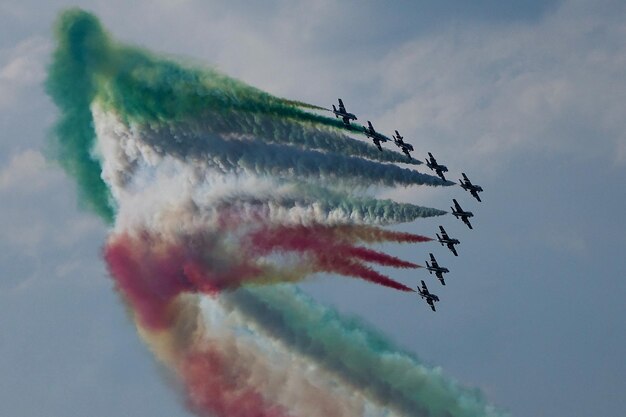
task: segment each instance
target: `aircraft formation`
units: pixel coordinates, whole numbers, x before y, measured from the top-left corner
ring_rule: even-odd
[[[435,275],[442,285],[446,285],[444,275],[450,272],[448,268],[440,266],[433,254],[429,252],[430,260],[426,264],[428,272]],[[390,140],[387,136],[375,130],[371,122],[367,120],[367,127],[363,127],[363,133],[372,140],[375,146],[382,152],[382,144]],[[349,129],[355,129],[349,122],[358,119],[354,114],[347,111],[341,97],[338,100],[339,106],[338,110],[334,104],[332,111],[337,118],[341,118],[345,126]],[[440,225],[437,240],[442,246],[446,246],[455,256],[459,255],[454,245],[461,244],[459,240],[449,236],[444,227]],[[459,185],[473,196],[478,202],[482,201],[479,195],[484,189],[480,186],[472,183],[465,173],[462,173],[462,179],[459,179]],[[472,212],[463,210],[457,200],[453,199],[452,215],[467,225],[469,229],[474,229],[469,219],[474,216]],[[433,171],[444,181],[446,181],[444,173],[448,172],[448,168],[444,165],[438,163],[432,153],[428,151],[428,156],[425,161],[426,166]],[[416,288],[419,296],[427,302],[433,311],[436,311],[434,302],[439,302],[439,297],[429,291],[425,282],[421,279],[421,287]],[[414,151],[413,146],[405,141],[396,129],[394,135],[392,135],[394,144],[406,155],[409,160],[413,159],[410,153]]]

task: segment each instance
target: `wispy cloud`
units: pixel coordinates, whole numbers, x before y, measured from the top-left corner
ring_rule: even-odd
[[[383,117],[387,126],[400,125],[429,145],[445,151],[454,158],[454,149],[461,144],[477,160],[490,166],[495,155],[507,155],[513,151],[578,153],[587,152],[592,148],[612,159],[616,149],[623,149],[626,128],[625,85],[622,78],[626,70],[626,45],[623,41],[626,27],[614,9],[584,7],[580,2],[565,2],[554,12],[537,21],[503,26],[459,26],[413,40],[389,52],[379,65],[381,98],[393,104]]]
[[[16,100],[23,91],[38,85],[45,79],[45,63],[51,49],[51,44],[49,40],[38,36],[33,36],[22,41],[11,48],[0,50],[0,109],[4,109],[14,105]]]

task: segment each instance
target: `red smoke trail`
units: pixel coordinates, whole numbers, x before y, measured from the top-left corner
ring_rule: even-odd
[[[316,266],[320,272],[334,272],[342,275],[355,277],[398,290],[408,292],[415,292],[411,288],[384,275],[377,272],[357,261],[350,260],[340,256],[327,256],[321,255],[317,257]]]
[[[125,234],[117,236],[110,240],[104,255],[111,273],[119,289],[131,306],[141,326],[148,331],[172,331],[183,312],[174,302],[178,295],[185,292],[199,292],[214,294],[222,289],[241,282],[238,278],[254,275],[256,271],[245,264],[236,265],[222,275],[211,272],[201,254],[202,250],[210,247],[202,236],[189,237],[183,242],[165,242],[152,235],[143,232],[138,238]],[[247,387],[240,379],[244,371],[223,349],[219,350],[208,343],[201,351],[191,350],[193,346],[179,345],[174,363],[185,386],[191,408],[202,416],[235,417],[288,417],[288,413],[280,406],[267,403],[259,393]]]
[[[256,279],[262,270],[252,263],[246,261],[246,257],[238,257],[235,262],[226,264],[210,257],[213,246],[208,236],[200,234],[191,236],[180,237],[175,241],[167,241],[145,232],[136,237],[126,234],[116,235],[109,241],[104,251],[104,256],[111,274],[115,280],[117,287],[134,307],[141,325],[149,329],[154,330],[166,328],[172,323],[168,308],[171,302],[180,294],[186,292],[214,295],[223,290],[238,288],[244,281]]]
[[[186,356],[181,365],[180,370],[188,392],[188,400],[192,409],[202,415],[210,416],[245,417],[286,417],[290,415],[280,406],[267,404],[259,392],[241,387],[247,385],[241,383],[242,378],[246,377],[246,370],[226,358],[216,349],[212,349],[209,342],[209,347],[203,347],[203,352],[195,352]]]
[[[352,258],[357,258],[367,261],[400,268],[417,267],[416,265],[382,253],[365,248],[352,246],[336,239],[337,234],[335,230],[325,226],[321,227],[287,226],[258,230],[248,235],[248,243],[250,247],[250,251],[262,254],[270,253],[274,251],[285,251],[306,252],[313,263],[313,268],[319,271],[334,272],[348,276],[358,277],[385,286],[404,291],[413,291],[412,289],[357,262]]]
[[[424,236],[405,232],[389,231],[375,226],[341,225],[336,228],[338,233],[347,233],[356,239],[369,242],[382,242],[413,243],[418,243],[431,241],[434,239]]]
[[[360,247],[349,246],[344,249],[341,249],[342,253],[345,249],[345,253],[350,256],[361,259],[365,261],[379,264],[385,266],[400,268],[420,268],[421,266],[383,253],[366,248]]]
[[[145,253],[145,249],[139,245],[128,236],[124,235],[118,237],[106,246],[104,256],[111,275],[115,280],[117,287],[124,295],[133,307],[142,326],[152,330],[162,330],[172,325],[172,320],[167,311],[171,302],[178,294],[192,289],[190,283],[182,277],[179,269],[182,259],[181,253],[175,250],[168,251],[162,259],[153,259]],[[146,245],[145,236],[139,239]]]

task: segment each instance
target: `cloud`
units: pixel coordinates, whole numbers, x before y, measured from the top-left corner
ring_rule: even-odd
[[[0,192],[11,192],[32,193],[41,190],[55,180],[59,180],[59,174],[51,170],[47,169],[46,162],[42,154],[38,151],[32,149],[28,149],[20,153],[14,154],[6,167],[0,168]]]
[[[607,158],[618,149],[623,149],[626,126],[626,109],[623,98],[626,93],[623,75],[626,71],[626,45],[623,40],[626,29],[622,18],[625,14],[602,8],[586,8],[578,2],[565,2],[554,12],[537,21],[501,26],[459,26],[413,40],[389,51],[379,64],[381,101],[392,104],[382,117],[385,127],[402,126],[408,133],[436,149],[443,149],[454,158],[455,148],[462,144],[474,159],[491,166],[495,157],[509,154],[514,151],[529,152],[560,152],[565,153],[602,152]]]
[[[45,62],[51,50],[51,44],[49,40],[38,36],[33,36],[20,42],[12,48],[0,50],[0,109],[5,109],[15,104],[15,102],[25,90],[30,89],[41,84],[45,77]]]
[[[196,57],[201,62],[215,63],[226,72],[275,94],[327,105],[340,95],[361,120],[371,119],[383,133],[397,129],[416,145],[416,154],[431,150],[454,167],[461,164],[474,171],[481,169],[494,176],[507,166],[509,158],[527,153],[553,152],[571,155],[591,152],[620,164],[626,163],[626,107],[622,105],[626,87],[622,80],[626,67],[624,8],[619,2],[602,2],[591,9],[585,1],[562,2],[524,19],[484,20],[441,20],[438,25],[428,25],[428,30],[405,30],[395,38],[385,29],[372,27],[372,16],[382,15],[383,22],[392,11],[333,4],[328,2],[277,2],[258,7],[236,3],[226,6],[218,1],[207,5],[189,1],[173,7],[165,3],[135,6],[121,19],[108,18],[116,11],[102,11],[105,23],[111,30],[158,49]],[[174,29],[184,23],[184,36],[160,30],[164,24]],[[131,16],[143,15],[141,28],[129,24]],[[459,146],[467,151],[457,156]],[[381,35],[372,38],[372,30]]]
[[[60,171],[48,166],[43,156],[39,151],[27,149],[12,156],[6,166],[0,168],[0,209],[3,215],[0,219],[0,227],[3,231],[0,241],[0,247],[23,251],[26,255],[35,257],[42,252],[44,247],[54,245],[57,250],[61,247],[69,247],[89,235],[102,230],[98,220],[86,215],[68,217],[62,214],[75,207],[76,203],[68,190],[67,180]]]

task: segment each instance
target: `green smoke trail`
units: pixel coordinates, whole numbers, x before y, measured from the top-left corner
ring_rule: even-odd
[[[98,91],[101,102],[108,108],[116,110],[129,119],[137,122],[180,121],[201,115],[205,110],[228,111],[241,111],[269,115],[328,126],[344,130],[347,129],[341,121],[302,110],[288,101],[271,95],[209,68],[196,68],[183,65],[179,62],[158,57],[144,50],[116,44],[106,38],[99,25],[95,25],[90,29],[100,32],[102,37],[107,40],[106,47],[92,52],[100,55],[94,59],[108,64],[94,69],[101,76]],[[360,132],[363,127],[356,126]]]
[[[89,71],[82,71],[82,78],[86,76],[91,99],[96,86],[101,103],[138,122],[177,121],[200,115],[206,110],[227,111],[239,111],[269,115],[361,133],[364,128],[356,123],[352,129],[347,129],[342,122],[336,119],[301,110],[301,108],[325,109],[320,107],[276,97],[218,72],[210,68],[196,68],[154,55],[147,51],[118,44],[112,41],[104,31],[95,17],[79,10],[72,10],[61,17],[57,32],[61,36],[69,35],[70,39],[59,39],[60,49],[71,49],[70,54],[56,56],[54,60],[64,64],[68,57],[76,61],[81,69],[88,67]],[[67,24],[75,26],[68,30]]]
[[[313,109],[315,110],[330,111],[330,109],[323,107],[315,105],[300,101],[284,99],[283,97],[283,102],[288,105],[296,106],[300,107]]]
[[[461,387],[454,381],[441,375],[438,370],[426,367],[414,356],[399,349],[377,332],[358,319],[343,317],[333,310],[316,303],[292,286],[282,285],[269,288],[254,288],[242,289],[223,297],[224,302],[241,313],[262,332],[308,357],[349,384],[374,397],[378,403],[411,416],[448,417],[494,417],[505,415],[490,407],[478,391]]]
[[[420,160],[413,159],[409,160],[404,154],[388,149],[381,152],[372,143],[356,140],[327,127],[297,122],[289,119],[279,118],[272,116],[235,111],[227,112],[206,110],[200,117],[179,122],[174,128],[167,126],[168,130],[172,130],[180,136],[189,135],[198,135],[206,133],[243,135],[270,143],[286,144],[304,148],[361,157],[382,162],[397,162],[416,165],[422,164]]]
[[[75,9],[66,12],[61,16],[57,24],[55,34],[58,45],[48,70],[48,77],[45,84],[46,90],[61,111],[60,117],[52,132],[49,151],[65,171],[76,180],[80,199],[88,208],[96,213],[108,223],[112,223],[114,214],[112,200],[106,185],[100,176],[100,163],[90,154],[95,140],[90,104],[96,93],[96,86],[91,75],[93,71],[102,66],[103,51],[108,48],[108,40],[96,18],[79,10]]]

